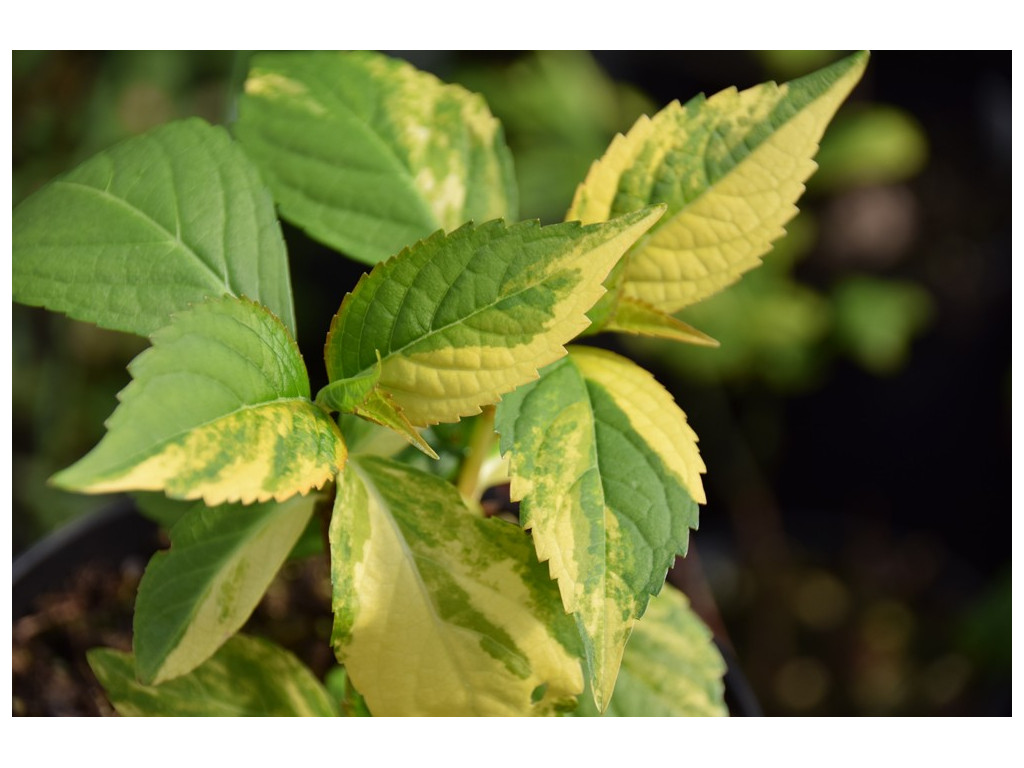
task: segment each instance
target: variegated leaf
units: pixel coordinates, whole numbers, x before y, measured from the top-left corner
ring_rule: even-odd
[[[130,654],[106,648],[94,648],[87,653],[89,664],[119,714],[123,716],[201,717],[218,716],[256,716],[269,717],[292,716],[339,716],[337,705],[311,671],[289,652],[263,639],[236,634],[211,658],[188,674],[158,685],[146,685],[137,681],[134,657]]]
[[[636,625],[625,650],[619,676],[605,716],[652,717],[670,717],[725,716],[729,714],[724,702],[724,686],[725,662],[712,641],[712,633],[692,609],[686,596],[670,584],[666,584],[661,593],[652,599],[645,615]],[[584,699],[577,714],[596,715],[592,704]]]
[[[298,348],[284,326],[264,308],[250,301],[230,297],[206,302],[176,316],[170,324],[152,335],[153,344],[129,365],[134,380],[119,395],[120,404],[107,423],[108,433],[88,455],[53,478],[53,483],[75,491],[99,493],[127,490],[162,490],[173,498],[202,499],[209,504],[279,500],[323,486],[345,464],[346,448],[336,425],[324,410],[310,401],[308,377]]]
[[[516,190],[511,158],[500,124],[490,113],[481,97],[455,85],[448,85],[402,61],[371,52],[307,53],[266,53],[254,57],[234,131],[267,178],[284,217],[306,230],[311,236],[361,261],[373,264],[440,229],[451,231],[469,220],[517,219]]]
[[[450,234],[436,234],[374,268],[345,299],[332,324],[324,355],[331,382],[365,375],[381,362],[379,389],[390,396],[412,425],[425,426],[479,413],[482,406],[496,402],[502,394],[537,376],[537,370],[565,354],[563,346],[588,326],[586,313],[604,292],[602,282],[623,253],[661,215],[661,208],[644,210],[587,228],[574,223],[542,227],[534,221],[508,226],[496,221],[477,227],[467,225]]]
[[[146,335],[169,323],[170,315],[209,298],[245,295],[266,305],[293,333],[295,324],[287,256],[270,195],[247,157],[224,129],[193,119],[167,124],[100,153],[27,198],[12,214],[14,301],[41,306],[108,328]]]
[[[797,213],[795,205],[816,166],[812,159],[829,120],[861,77],[869,56],[862,51],[806,77],[781,85],[768,83],[740,92],[733,87],[707,99],[700,95],[683,106],[675,101],[652,118],[641,117],[626,136],[618,136],[578,189],[566,219],[594,223],[657,202],[669,205],[665,216],[626,256],[615,290],[623,296],[642,300],[663,313],[673,313],[726,287],[760,262],[760,258],[784,232],[783,226]]]
[[[244,625],[310,520],[318,497],[310,496],[249,506],[227,505],[211,508],[197,502],[171,530],[171,549],[153,556],[141,580],[135,609],[133,643],[140,682],[155,685],[189,672],[210,657],[221,645]]]
[[[546,368],[539,380],[519,388],[500,402],[495,419],[503,453],[511,453],[512,499],[521,500],[520,515],[523,527],[530,529],[539,558],[549,564],[551,575],[557,579],[565,609],[575,615],[584,643],[592,687],[598,706],[603,710],[612,692],[623,650],[635,620],[643,614],[651,595],[658,593],[675,556],[686,552],[689,529],[697,526],[697,503],[705,502],[700,476],[705,468],[697,450],[696,437],[673,398],[643,369],[611,352],[585,347],[571,347],[569,357]]]
[[[498,519],[486,519],[467,508],[454,488],[439,478],[386,459],[354,455],[340,478],[330,531],[335,620],[333,639],[337,655],[374,715],[531,715],[575,708],[575,698],[583,688],[579,640],[570,618],[564,614],[555,586],[534,554],[528,537],[521,529]]]

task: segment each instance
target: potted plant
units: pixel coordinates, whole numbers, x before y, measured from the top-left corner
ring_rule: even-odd
[[[148,491],[166,495],[171,547],[153,556],[138,587],[132,654],[96,648],[88,661],[121,714],[355,714],[394,715],[723,714],[721,657],[682,593],[664,584],[666,571],[685,550],[703,495],[697,438],[670,394],[633,361],[579,340],[601,331],[640,334],[711,346],[714,341],[673,314],[726,287],[758,264],[793,215],[825,126],[862,74],[868,55],[859,52],[802,79],[672,103],[615,139],[581,182],[561,224],[517,221],[517,190],[501,127],[479,96],[377,53],[297,53],[255,55],[231,132],[196,119],[173,122],[101,153],[31,196],[13,214],[13,299],[148,339],[98,446],[51,482],[82,493]],[[318,520],[330,560],[334,651],[340,666],[327,688],[295,657],[267,640],[238,633],[286,559]],[[295,298],[277,214],[343,255],[372,267],[341,299],[323,345],[327,384],[314,393],[296,341]],[[488,515],[481,501],[488,490],[508,482],[516,515]]]

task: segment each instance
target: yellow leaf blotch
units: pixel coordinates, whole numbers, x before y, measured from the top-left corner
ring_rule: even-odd
[[[699,453],[696,434],[687,422],[685,413],[678,407],[671,395],[648,372],[622,357],[597,348],[572,346],[570,350],[573,362],[587,379],[600,385],[612,395],[616,404],[628,418],[631,426],[663,461],[668,470],[676,476],[696,503],[707,504],[700,475],[707,469]]]
[[[83,493],[107,493],[134,490],[163,490],[169,497],[187,500],[201,499],[210,506],[237,501],[246,504],[271,500],[282,501],[293,495],[320,488],[337,474],[345,464],[347,453],[343,439],[337,427],[321,409],[308,401],[286,399],[245,408],[195,428],[159,447],[155,453],[127,467],[124,471],[109,473],[97,478],[77,478],[78,464],[54,478],[58,484]]]

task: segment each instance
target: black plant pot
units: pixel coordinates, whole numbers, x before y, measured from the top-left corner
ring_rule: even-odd
[[[135,585],[150,557],[163,545],[158,525],[139,514],[133,502],[126,498],[103,511],[83,517],[48,536],[15,559],[13,565],[12,608],[14,627],[14,714],[57,715],[114,714],[83,658],[87,647],[119,641],[128,651]],[[762,712],[756,697],[729,647],[715,640],[728,668],[725,677],[725,701],[732,716],[760,716]],[[53,600],[51,596],[66,590],[86,590],[85,602],[110,598],[109,590],[100,597],[80,581],[119,580],[125,584],[113,593],[121,605],[101,609],[94,603],[69,612],[67,601]],[[74,637],[68,622],[82,626],[97,622],[114,629],[100,629],[88,646],[82,637]],[[47,668],[44,676],[26,666],[26,655]],[[51,671],[58,673],[52,684],[58,691],[45,691]],[[75,693],[60,692],[62,686]],[[28,696],[40,700],[29,703]]]

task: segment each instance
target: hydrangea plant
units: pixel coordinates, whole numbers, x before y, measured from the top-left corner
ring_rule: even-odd
[[[51,480],[61,488],[87,493],[152,491],[179,501],[168,549],[152,557],[138,590],[132,654],[95,648],[88,661],[121,714],[498,715],[723,715],[722,658],[683,594],[664,581],[697,525],[705,467],[685,414],[655,378],[631,360],[584,342],[597,331],[640,334],[711,346],[716,342],[674,314],[726,287],[758,265],[794,214],[821,135],[867,65],[867,53],[857,53],[802,79],[672,103],[615,139],[579,185],[562,224],[518,221],[513,162],[500,126],[480,97],[383,54],[363,53],[269,53],[254,56],[231,130],[190,119],[168,124],[100,153],[23,201],[13,216],[13,299],[148,339],[97,447]],[[327,687],[287,650],[239,632],[315,516],[322,515],[331,569],[333,647],[345,685]],[[314,394],[296,339],[295,303],[278,215],[344,256],[370,266],[340,300],[323,345],[328,384]],[[504,483],[519,506],[516,521],[485,514],[480,500],[488,488]]]

